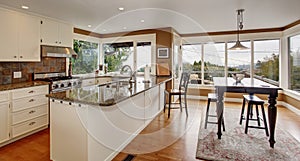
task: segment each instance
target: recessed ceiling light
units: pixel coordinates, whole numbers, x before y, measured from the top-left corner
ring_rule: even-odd
[[[143,19],[139,21],[142,23],[144,23],[146,21]]]
[[[104,29],[103,29],[104,32],[108,30]]]
[[[119,7],[119,9],[118,7],[119,11],[123,11],[124,9],[124,7]]]
[[[128,29],[126,28],[128,27],[123,27],[124,30]]]
[[[91,25],[86,25],[90,28],[93,26]]]
[[[24,5],[21,6],[22,9],[27,9],[25,10],[29,9],[29,7]]]

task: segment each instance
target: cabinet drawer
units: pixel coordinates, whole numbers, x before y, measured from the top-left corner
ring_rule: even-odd
[[[44,85],[46,86],[40,86],[27,88],[17,89],[12,91],[12,99],[15,99],[27,97],[39,95],[44,95],[48,94],[48,85]]]
[[[12,110],[13,112],[18,111],[25,109],[26,109],[37,106],[45,104],[48,104],[48,98],[44,95],[39,95],[37,96],[28,97],[14,100],[13,99],[12,106]]]
[[[8,101],[9,99],[9,92],[5,91],[6,92],[0,92],[0,102]]]
[[[25,122],[12,126],[12,137],[16,137],[20,135],[24,134],[31,131],[46,125],[48,125],[48,115],[45,115],[31,120],[29,120]]]
[[[94,79],[86,79],[82,80],[82,84],[83,88],[84,86],[88,86],[95,85],[96,84],[96,80]]]
[[[48,114],[48,104],[44,104],[46,105],[43,105],[28,109],[13,113],[12,114],[12,124],[14,125],[22,122],[28,120],[44,115]]]

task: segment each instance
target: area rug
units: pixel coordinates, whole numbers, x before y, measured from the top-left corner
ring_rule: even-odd
[[[285,161],[300,161],[300,144],[293,136],[277,127],[276,129],[275,136],[276,143],[274,149],[269,147],[269,142],[264,130],[260,129],[254,129],[250,128],[247,135],[244,132],[244,121],[243,125],[239,125],[239,109],[225,109],[225,123],[226,131],[222,133],[222,138],[220,141],[217,137],[217,125],[213,124],[208,124],[208,128],[204,130],[204,119],[202,119],[200,127],[199,134],[196,156],[197,159],[212,160],[226,160],[249,161],[268,160],[272,161],[276,160]]]

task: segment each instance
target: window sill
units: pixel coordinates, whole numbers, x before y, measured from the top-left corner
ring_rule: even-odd
[[[287,95],[288,96],[294,98],[292,99],[300,100],[299,97],[300,99],[300,93],[289,89],[283,89],[283,94]]]

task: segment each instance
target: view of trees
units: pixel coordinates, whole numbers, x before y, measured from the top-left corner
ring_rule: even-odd
[[[131,53],[131,51],[130,47],[126,47],[114,48],[106,44],[104,44],[103,47],[104,51],[106,51],[108,52],[105,52],[104,61],[105,65],[106,63],[108,68],[107,70],[108,72],[112,72],[119,71],[122,67],[123,66],[125,61],[128,60],[129,57]]]
[[[274,52],[271,57],[265,57],[263,61],[257,61],[256,65],[256,69],[255,74],[262,76],[266,78],[271,79],[277,81],[279,81],[279,55],[275,55]]]
[[[74,38],[74,49],[77,54],[77,58],[76,59],[72,58],[71,60],[72,64],[72,74],[79,74],[92,73],[96,70],[97,70],[98,61],[98,57],[99,53],[98,43],[94,43],[86,41],[79,40],[75,40]]]

